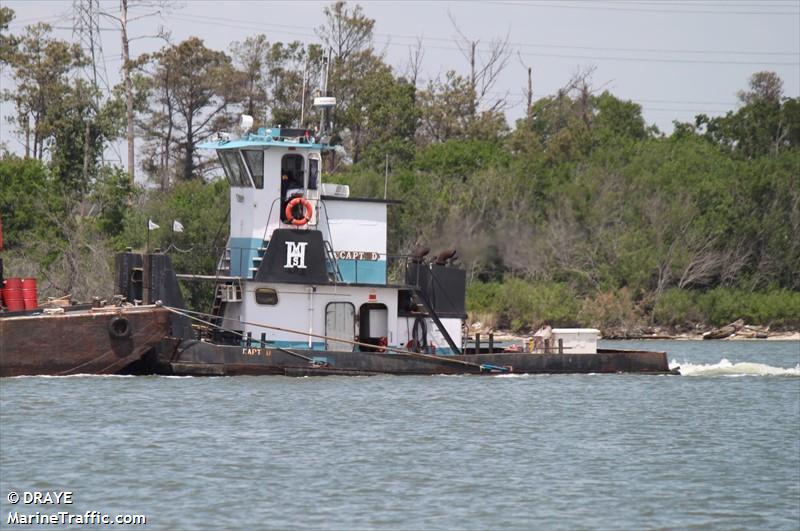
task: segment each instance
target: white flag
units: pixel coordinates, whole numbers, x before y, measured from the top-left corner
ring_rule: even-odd
[[[148,220],[148,230],[155,230],[159,228],[159,225],[158,225],[151,220]]]
[[[177,220],[173,220],[173,232],[183,232],[184,228],[182,224]]]

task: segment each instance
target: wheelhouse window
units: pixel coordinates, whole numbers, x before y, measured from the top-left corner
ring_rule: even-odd
[[[256,303],[263,305],[277,305],[278,301],[278,296],[276,290],[271,288],[256,288],[255,293]]]
[[[286,176],[291,184],[298,188],[303,188],[304,184],[304,159],[302,155],[298,154],[287,154],[282,157],[281,164],[281,172],[282,176]]]
[[[304,193],[304,166],[305,162],[303,156],[299,154],[287,154],[282,157],[281,162],[281,200],[280,217],[283,222],[287,221],[285,210],[287,204],[293,197],[302,196]]]
[[[250,187],[252,186],[243,162],[238,150],[217,150],[218,154],[227,178],[233,187]]]
[[[264,181],[264,150],[243,150],[242,152],[247,166],[256,188],[263,189]]]
[[[309,156],[309,169],[308,188],[314,190],[318,189],[319,175],[319,159],[314,155]]]

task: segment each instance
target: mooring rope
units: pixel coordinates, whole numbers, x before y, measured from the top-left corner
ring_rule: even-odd
[[[79,369],[97,362],[112,353],[112,350],[106,350],[101,354],[92,359],[85,362],[75,367],[56,373],[55,376],[67,376],[80,374]],[[86,374],[106,374],[106,371],[118,364],[126,362],[124,358],[122,359],[115,359],[111,364],[107,365],[100,370],[96,370],[91,373]]]
[[[218,317],[211,314],[206,314],[202,312],[194,312],[190,310],[184,310],[182,311],[176,308],[166,306],[157,301],[156,305],[160,306],[167,310],[177,314],[210,326],[221,329],[221,326],[190,315],[187,312],[195,313],[201,315],[213,317]],[[313,359],[304,355],[298,353],[284,347],[274,346],[274,350],[279,350],[291,355],[301,358],[313,364]],[[243,338],[247,338],[244,333],[233,330],[228,330],[231,332]]]
[[[105,357],[111,352],[107,350],[102,353],[102,354],[75,367],[59,372],[54,375],[59,376],[67,376],[71,374],[82,374],[79,372],[75,372],[82,368],[96,362]],[[97,374],[102,374],[102,371],[98,371]],[[113,364],[105,368],[104,370],[113,365]]]
[[[408,357],[423,359],[444,363],[448,363],[477,369],[481,372],[485,370],[482,365],[461,360],[453,359],[443,356],[434,355],[411,352],[390,346],[378,346],[371,344],[323,335],[310,332],[297,330],[259,323],[236,320],[202,312],[176,308],[165,305],[158,300],[155,304],[172,312],[189,318],[212,327],[222,329],[222,326],[194,316],[197,315],[231,321],[238,322],[242,324],[305,336],[345,343],[355,346],[362,346],[372,348],[378,348]],[[245,334],[235,331],[231,331],[244,338]],[[286,350],[280,347],[270,347],[280,350]]]

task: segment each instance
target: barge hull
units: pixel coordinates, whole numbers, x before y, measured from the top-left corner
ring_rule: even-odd
[[[123,308],[102,308],[51,315],[32,315],[0,317],[0,377],[31,375],[115,374],[139,359],[154,346],[159,345],[170,330],[170,313],[163,308],[152,306]]]

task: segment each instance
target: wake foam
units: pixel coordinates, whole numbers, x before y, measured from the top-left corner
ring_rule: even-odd
[[[671,369],[676,367],[680,367],[680,373],[685,376],[787,376],[800,377],[800,363],[792,368],[777,367],[761,363],[747,362],[740,362],[734,363],[724,358],[714,364],[695,364],[687,362],[680,363],[673,359],[669,365]]]

